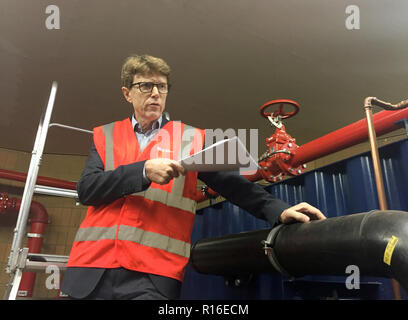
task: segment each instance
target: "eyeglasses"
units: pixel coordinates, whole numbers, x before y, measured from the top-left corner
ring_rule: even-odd
[[[171,85],[167,83],[163,83],[143,82],[138,82],[136,83],[132,83],[130,87],[130,89],[134,86],[138,86],[139,90],[143,93],[151,93],[154,87],[156,86],[158,90],[159,93],[168,93],[170,89]]]

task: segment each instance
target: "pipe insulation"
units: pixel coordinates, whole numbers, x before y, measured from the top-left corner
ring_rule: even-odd
[[[408,212],[391,210],[385,211],[376,210],[368,212],[353,214],[305,223],[298,223],[287,225],[280,225],[272,229],[265,229],[245,232],[207,239],[202,239],[193,244],[191,251],[191,265],[199,273],[227,276],[238,276],[253,273],[278,273],[289,276],[296,277],[308,275],[332,275],[345,276],[347,266],[354,265],[358,267],[361,276],[374,276],[390,278],[396,278],[406,291],[408,287]]]

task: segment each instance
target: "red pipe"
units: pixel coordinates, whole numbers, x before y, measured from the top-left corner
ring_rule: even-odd
[[[296,167],[302,164],[346,148],[365,141],[368,139],[367,119],[363,119],[338,130],[332,132],[320,138],[314,140],[301,146],[295,151],[294,156],[290,162],[293,167]],[[377,135],[381,135],[399,128],[395,123],[404,118],[408,118],[408,108],[395,111],[381,111],[372,116]]]
[[[349,125],[303,145],[293,151],[293,158],[289,162],[293,168],[300,165],[346,148],[365,141],[368,139],[367,119],[363,119]],[[377,113],[372,117],[377,135],[381,135],[401,128],[394,124],[398,121],[408,117],[408,108],[394,111],[382,111]],[[259,170],[254,174],[248,175],[242,174],[244,177],[253,182],[262,179],[261,170]],[[197,190],[195,200],[201,202],[209,198],[201,192]],[[218,194],[208,187],[207,193],[215,198]]]
[[[44,177],[38,176],[37,179],[36,183],[40,185],[60,188],[74,190],[76,190],[76,182],[73,182],[46,177]],[[0,169],[0,178],[1,178],[18,181],[25,182],[27,177],[27,174],[8,170]]]
[[[48,218],[48,214],[43,205],[33,200],[30,207],[30,216],[29,220],[31,223],[31,228],[28,237],[28,245],[29,253],[40,253],[43,241],[43,236],[45,233],[46,225],[49,223]],[[36,276],[35,272],[23,272],[18,295],[26,297],[32,297],[35,280]],[[17,212],[18,214],[21,204],[21,200],[16,198],[8,198],[7,193],[2,193],[0,199],[0,213],[11,212]]]

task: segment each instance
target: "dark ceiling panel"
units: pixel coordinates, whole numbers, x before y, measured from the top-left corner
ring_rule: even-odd
[[[47,1],[16,0],[2,0],[0,4],[0,138],[0,147],[18,150],[31,151],[41,112],[47,101],[52,81],[57,81],[59,85],[52,121],[90,130],[95,126],[126,117],[131,113],[131,106],[122,99],[120,88],[120,69],[123,59],[130,53],[147,53],[164,58],[171,65],[173,89],[168,99],[167,108],[172,117],[202,128],[259,128],[259,153],[264,151],[264,139],[271,134],[272,127],[258,114],[259,107],[267,101],[280,98],[295,99],[302,107],[296,118],[286,121],[287,130],[302,144],[364,117],[362,102],[367,95],[394,102],[407,98],[408,54],[408,21],[406,17],[408,2],[387,0],[353,1],[360,9],[361,19],[360,30],[347,30],[345,25],[347,1],[241,0],[201,1],[169,0],[141,1],[130,0],[52,1],[60,10],[60,30],[48,30],[45,25]],[[91,136],[51,127],[44,152],[63,154],[88,154]]]

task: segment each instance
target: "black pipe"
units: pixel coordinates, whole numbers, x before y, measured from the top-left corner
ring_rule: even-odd
[[[308,275],[346,275],[346,268],[350,265],[356,265],[359,269],[361,276],[373,276],[395,278],[407,291],[408,287],[408,212],[390,210],[384,211],[377,210],[369,212],[349,215],[304,223],[297,223],[289,225],[281,225],[273,229],[266,229],[246,232],[209,239],[201,239],[192,246],[190,260],[193,267],[197,272],[227,276],[237,276],[253,273],[280,273],[296,277]]]

